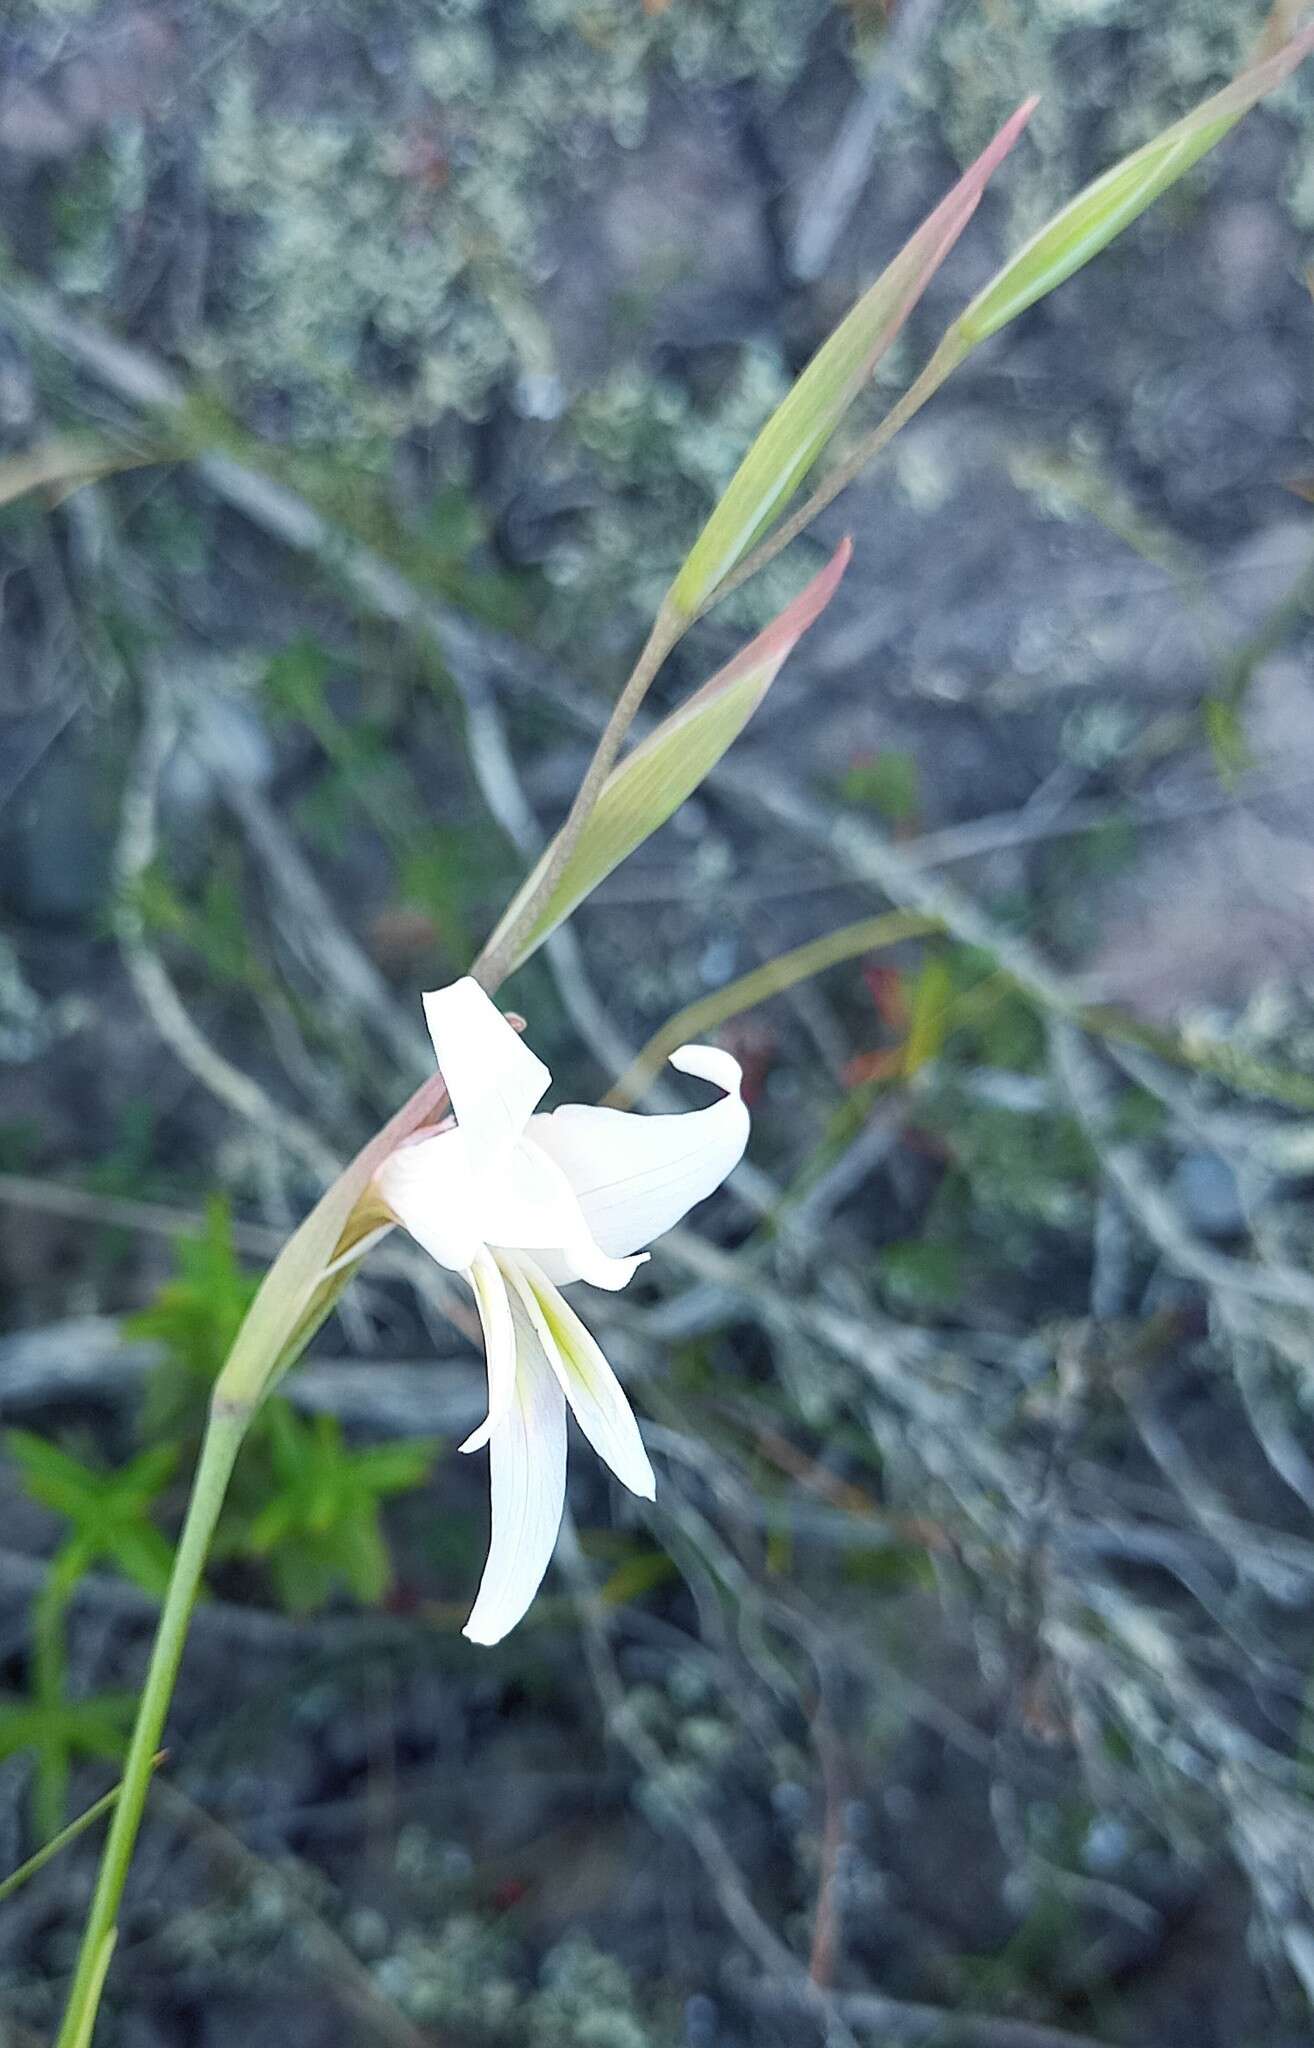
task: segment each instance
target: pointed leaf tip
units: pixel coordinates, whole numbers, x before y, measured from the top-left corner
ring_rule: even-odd
[[[1265,61],[1244,72],[1181,119],[1087,185],[1023,245],[967,307],[950,332],[966,350],[973,348],[1056,288],[1096,256],[1191,167],[1217,145],[1259,100],[1282,84],[1314,48],[1313,25]]]
[[[604,878],[674,813],[717,763],[757,709],[792,650],[830,602],[852,556],[852,540],[844,538],[829,562],[756,638],[621,760],[605,783],[577,843],[531,931],[521,940],[514,966],[519,966]],[[552,855],[549,847],[508,908],[487,945],[493,949],[512,928]]]
[[[669,602],[684,617],[694,616],[783,512],[972,217],[988,181],[1017,141],[1038,103],[1034,96],[1016,109],[1007,122],[822,345],[761,430],[709,518],[672,585]]]

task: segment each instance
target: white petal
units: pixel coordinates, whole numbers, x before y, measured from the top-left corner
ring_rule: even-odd
[[[613,1292],[625,1287],[640,1261],[633,1258],[615,1259],[605,1254],[595,1241],[572,1189],[560,1167],[535,1145],[523,1141],[511,1152],[503,1170],[479,1194],[479,1223],[484,1240],[495,1248],[560,1254],[573,1277]]]
[[[643,1115],[583,1105],[567,1105],[531,1119],[527,1138],[559,1164],[573,1189],[592,1234],[604,1252],[616,1257],[631,1253],[668,1231],[694,1206],[715,1191],[742,1157],[749,1134],[749,1115],[740,1095],[741,1069],[731,1055],[714,1047],[684,1046],[671,1055],[671,1064],[727,1090],[721,1100],[704,1109],[671,1115]]]
[[[490,1408],[485,1420],[458,1448],[467,1454],[483,1447],[495,1429],[507,1415],[514,1400],[516,1372],[516,1341],[514,1320],[505,1282],[492,1253],[480,1248],[467,1275],[475,1297],[484,1336]]]
[[[477,1171],[485,1171],[521,1138],[532,1112],[550,1084],[550,1073],[473,979],[468,976],[444,989],[424,994],[424,1008],[439,1067],[459,1126],[469,1146],[471,1163]]]
[[[464,1132],[451,1128],[435,1136],[402,1145],[385,1160],[375,1176],[375,1187],[394,1217],[439,1264],[461,1273],[470,1269],[485,1240],[477,1229],[478,1183],[471,1171]]]
[[[503,1260],[503,1271],[534,1325],[583,1434],[621,1482],[634,1493],[649,1500],[655,1497],[655,1479],[629,1402],[599,1345],[568,1303],[531,1259]]]
[[[507,1634],[523,1617],[539,1588],[557,1540],[565,1499],[566,1442],[565,1403],[561,1387],[524,1312],[517,1304],[512,1308],[516,1318],[517,1360],[514,1400],[490,1439],[491,1535],[489,1555],[476,1601],[463,1633],[474,1642],[491,1645]]]

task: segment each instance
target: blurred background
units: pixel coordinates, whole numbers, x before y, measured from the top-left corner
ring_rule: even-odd
[[[529,1620],[494,1652],[460,1638],[486,1544],[486,1469],[453,1451],[483,1410],[469,1303],[401,1246],[377,1254],[248,1446],[192,1637],[98,2038],[122,2048],[376,2042],[401,2048],[774,2048],[821,2041],[997,2048],[1276,2048],[1314,2041],[1314,1419],[1310,1418],[1314,1140],[1311,254],[1314,82],[1301,74],[1095,264],[978,354],[817,530],[690,636],[655,689],[662,708],[703,680],[851,531],[854,567],[724,768],[507,989],[567,1099],[595,1099],[683,1006],[744,1061],[756,1121],[748,1165],[621,1297],[590,1297],[587,1314],[632,1392],[660,1478],[651,1510],[576,1454],[563,1548]],[[878,378],[873,410],[898,392],[972,289],[1079,184],[1224,82],[1301,10],[1202,0],[8,0],[0,30],[0,1756],[0,1873],[112,1785],[211,1382],[261,1269],[329,1176],[432,1067],[417,996],[462,972],[565,803],[662,591],[757,427],[832,325],[1025,92],[1043,104]],[[95,1865],[93,1831],[0,1904],[0,2040],[49,2038]],[[715,996],[786,950],[897,906],[941,922],[861,934],[827,971],[751,1007]]]

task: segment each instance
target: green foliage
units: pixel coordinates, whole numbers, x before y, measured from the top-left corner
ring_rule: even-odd
[[[263,989],[268,979],[251,949],[248,918],[243,904],[241,860],[234,848],[220,849],[206,872],[198,900],[188,901],[161,862],[152,863],[134,884],[134,905],[148,934],[174,939],[197,958],[211,981],[221,986]]]
[[[1046,1065],[1044,1025],[1033,1006],[999,975],[991,956],[967,945],[953,945],[945,953],[955,993],[952,1028],[954,1059],[964,1066],[975,1064],[1022,1073],[1044,1072]]]
[[[304,1613],[320,1606],[341,1587],[367,1604],[383,1597],[390,1580],[390,1565],[378,1513],[382,1498],[420,1486],[432,1461],[433,1447],[425,1442],[386,1444],[351,1451],[332,1417],[303,1421],[284,1400],[268,1399],[249,1430],[236,1470],[223,1542],[225,1554],[258,1559],[268,1570],[276,1599],[291,1612]],[[258,1282],[242,1268],[234,1250],[228,1206],[217,1198],[209,1204],[203,1234],[178,1244],[178,1272],[128,1325],[134,1334],[160,1342],[165,1356],[147,1387],[142,1420],[146,1431],[194,1447],[211,1394],[257,1292]]]
[[[98,1565],[117,1569],[154,1598],[162,1597],[172,1567],[173,1549],[151,1518],[176,1468],[178,1451],[171,1445],[145,1451],[117,1470],[91,1467],[31,1432],[14,1430],[4,1439],[30,1497],[66,1521],[69,1529],[33,1605],[32,1648],[27,1697],[0,1701],[0,1757],[27,1751],[34,1755],[33,1828],[38,1840],[48,1839],[64,1824],[71,1766],[79,1756],[118,1761],[136,1703],[132,1695],[113,1693],[68,1700],[65,1624],[68,1603],[85,1572]]]
[[[22,1173],[30,1169],[40,1150],[41,1126],[32,1118],[20,1118],[0,1121],[0,1172]]]
[[[32,1821],[35,1838],[44,1842],[62,1828],[67,1810],[68,1788],[73,1763],[85,1759],[117,1763],[122,1756],[137,1699],[133,1693],[104,1693],[73,1701],[50,1696],[40,1687],[26,1700],[0,1699],[0,1760],[27,1753],[35,1759]]]
[[[178,1447],[166,1444],[147,1449],[116,1470],[86,1465],[41,1437],[27,1431],[10,1430],[5,1445],[19,1467],[27,1494],[70,1524],[68,1546],[76,1556],[80,1573],[99,1564],[112,1565],[154,1598],[163,1596],[173,1559],[172,1547],[153,1524],[152,1516],[178,1465]]]
[[[33,1649],[28,1696],[0,1701],[0,1756],[31,1750],[35,1755],[34,1828],[40,1840],[55,1834],[65,1819],[70,1768],[77,1757],[118,1758],[135,1702],[125,1694],[67,1700],[64,1625],[69,1601],[85,1573],[95,1568],[116,1570],[156,1600],[165,1594],[175,1553],[158,1520],[182,1460],[195,1454],[210,1394],[257,1289],[235,1254],[227,1203],[213,1199],[198,1237],[179,1240],[176,1273],[124,1328],[162,1346],[162,1360],[147,1383],[138,1424],[151,1444],[118,1468],[89,1464],[32,1431],[11,1430],[4,1440],[30,1498],[60,1517],[67,1529],[33,1608]],[[303,1422],[284,1401],[269,1400],[252,1429],[236,1474],[226,1538],[228,1554],[258,1559],[267,1569],[276,1598],[292,1613],[309,1612],[341,1588],[365,1603],[380,1599],[390,1583],[390,1563],[378,1513],[381,1500],[421,1485],[433,1456],[432,1445],[416,1442],[349,1449],[332,1418]]]
[[[329,690],[336,666],[323,646],[305,636],[284,647],[268,664],[263,679],[263,695],[276,716],[302,724],[313,734],[329,765],[328,771],[298,805],[298,820],[309,836],[331,853],[342,851],[354,818],[362,813],[387,849],[397,869],[401,900],[433,917],[449,957],[464,964],[475,951],[469,933],[470,879],[496,872],[497,860],[490,845],[485,859],[478,825],[464,822],[458,832],[432,820],[391,727],[375,717],[348,719],[336,711]]]
[[[150,1185],[152,1167],[157,1154],[158,1112],[155,1104],[146,1097],[127,1098],[117,1106],[113,1116],[112,1131],[99,1156],[86,1170],[85,1183],[88,1188],[103,1195],[125,1195],[139,1198]]]
[[[910,825],[921,809],[920,773],[915,758],[906,752],[891,750],[852,765],[840,780],[838,793],[844,802],[873,809],[888,823],[896,827]]]
[[[165,1355],[147,1383],[141,1420],[145,1436],[198,1441],[210,1390],[228,1354],[256,1290],[257,1281],[241,1267],[233,1248],[229,1208],[223,1197],[215,1196],[207,1203],[205,1227],[198,1237],[178,1240],[176,1276],[164,1283],[150,1305],[125,1321],[126,1332],[161,1344]]]
[[[303,1420],[285,1401],[274,1398],[262,1412],[256,1444],[248,1444],[240,1468],[242,1498],[255,1495],[260,1505],[238,1509],[221,1532],[219,1552],[256,1558],[267,1565],[279,1601],[289,1613],[307,1613],[323,1605],[340,1585],[365,1604],[378,1602],[390,1588],[391,1568],[378,1508],[384,1498],[416,1489],[426,1478],[436,1446],[421,1440],[385,1443],[354,1450],[346,1445],[338,1420],[326,1414]],[[268,1485],[253,1486],[252,1460],[258,1461]]]
[[[1032,109],[1023,107],[871,285],[815,355],[758,434],[689,553],[671,589],[671,603],[680,614],[695,615],[790,503],[971,217],[989,177],[1016,140]]]
[[[665,823],[704,779],[754,715],[793,648],[829,603],[852,555],[847,539],[780,616],[618,762],[603,782],[580,833],[543,901],[537,900],[552,871],[557,841],[548,847],[505,912],[484,949],[489,958],[505,951],[507,973],[523,963],[616,866]]]
[[[906,1309],[924,1313],[947,1310],[955,1306],[960,1298],[963,1260],[959,1251],[953,1244],[916,1240],[887,1245],[877,1254],[876,1263],[887,1291],[898,1305]]]
[[[1252,766],[1251,752],[1247,742],[1239,704],[1226,697],[1215,695],[1206,699],[1202,708],[1205,735],[1220,779],[1229,787]]]

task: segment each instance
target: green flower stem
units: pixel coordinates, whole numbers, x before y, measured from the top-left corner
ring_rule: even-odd
[[[105,1846],[67,2006],[55,2048],[83,2048],[90,2042],[116,1927],[118,1912],[192,1613],[210,1545],[238,1451],[251,1418],[252,1407],[215,1403],[206,1431],[175,1562],[157,1630],[128,1753],[113,1821]]]

